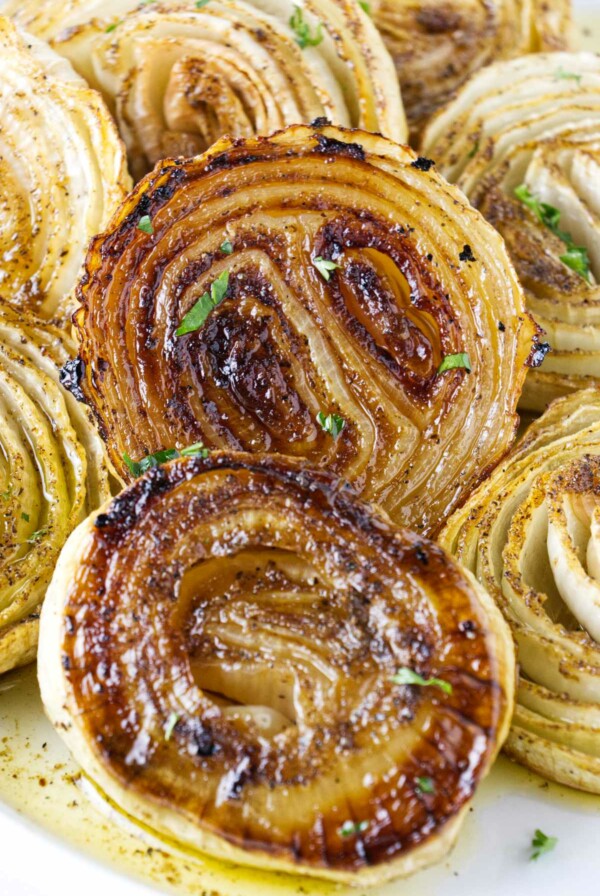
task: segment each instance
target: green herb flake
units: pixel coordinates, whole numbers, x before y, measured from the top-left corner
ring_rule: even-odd
[[[480,148],[480,142],[476,141],[471,149],[467,155],[467,159],[473,159],[478,152]]]
[[[22,512],[21,515],[21,519],[26,522],[29,522],[30,520],[30,516],[28,513],[24,512]]]
[[[225,240],[220,247],[220,251],[225,254],[228,255],[232,254],[233,250],[233,246],[231,240]]]
[[[316,419],[323,430],[331,435],[334,440],[336,440],[344,429],[346,424],[344,418],[337,414],[330,414],[326,416],[323,412],[319,412]]]
[[[437,373],[440,374],[452,369],[465,369],[469,374],[472,370],[472,366],[469,355],[466,353],[458,353],[445,356],[442,361],[438,369]]]
[[[154,232],[152,221],[149,215],[143,215],[138,223],[137,228],[141,231],[147,234],[153,234]]]
[[[330,260],[325,259],[321,256],[313,258],[313,263],[326,282],[330,281],[331,272],[340,268],[340,265]]]
[[[433,780],[431,777],[423,777],[416,777],[416,788],[419,793],[426,794],[431,794],[435,793],[435,788]]]
[[[197,443],[180,450],[176,449],[169,449],[161,450],[146,456],[138,461],[133,461],[127,453],[123,453],[123,459],[126,465],[134,477],[138,478],[151,469],[159,466],[172,460],[182,457],[192,457],[199,456],[206,459],[209,455],[209,450],[201,443]]]
[[[356,822],[348,820],[339,828],[339,832],[340,836],[345,838],[364,833],[368,829],[369,825],[368,821]]]
[[[166,724],[164,732],[164,737],[165,741],[169,741],[172,736],[180,717],[176,712],[172,712],[169,717]]]
[[[365,0],[359,0],[359,4],[360,6],[366,14],[370,16],[371,14],[371,7],[370,3]]]
[[[296,41],[302,50],[309,46],[317,46],[323,41],[323,35],[322,24],[319,23],[313,35],[309,24],[304,20],[304,16],[302,8],[295,4],[294,11],[289,20],[289,24],[296,36]]]
[[[560,68],[556,71],[554,76],[556,80],[571,80],[576,81],[579,86],[583,77],[583,75],[563,70],[564,69]]]
[[[530,856],[531,860],[537,860],[540,856],[553,850],[558,842],[558,838],[546,835],[541,830],[536,829],[531,845],[532,852]]]
[[[33,532],[27,539],[27,543],[31,544],[35,544],[48,532],[48,528],[43,528]]]
[[[545,226],[567,246],[567,252],[559,256],[559,260],[590,284],[590,262],[587,248],[576,246],[570,233],[560,229],[561,214],[560,210],[546,203],[542,202],[532,194],[526,185],[522,184],[515,189],[515,195],[525,206],[531,210],[541,223]]]
[[[1,497],[3,501],[8,501],[12,495],[13,491],[13,485],[11,484],[4,492],[0,493],[0,497]]]
[[[200,9],[206,6],[210,0],[196,0],[196,1],[195,5],[197,9]]]
[[[115,31],[120,24],[122,24],[122,23],[121,19],[120,21],[112,23],[105,29],[105,33],[111,33]]]
[[[224,271],[213,283],[210,289],[210,293],[204,293],[191,309],[184,317],[180,325],[176,331],[176,335],[179,337],[195,331],[201,328],[214,308],[216,308],[226,297],[229,284],[229,271]]]
[[[413,670],[405,667],[400,669],[390,680],[397,685],[414,685],[427,687],[431,686],[439,688],[445,693],[449,695],[453,693],[452,685],[448,682],[438,678],[433,678],[425,679]]]

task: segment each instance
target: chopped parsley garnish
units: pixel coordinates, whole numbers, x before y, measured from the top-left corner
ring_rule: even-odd
[[[331,276],[331,272],[341,267],[340,265],[330,260],[325,259],[321,256],[316,256],[313,260],[314,265],[325,280],[329,281]]]
[[[195,331],[202,327],[205,322],[212,311],[215,308],[225,299],[229,284],[229,271],[226,270],[213,282],[210,288],[210,293],[206,292],[198,300],[192,308],[184,317],[180,325],[176,331],[176,335],[179,337]]]
[[[210,0],[196,0],[195,6],[199,9],[202,8],[207,5]]]
[[[116,30],[117,27],[121,24],[122,24],[122,21],[111,23],[105,30],[106,33],[110,33]]]
[[[30,516],[28,513],[24,512],[22,512],[21,515],[21,519],[26,522],[29,522],[30,520]]]
[[[456,369],[465,369],[469,374],[472,370],[472,366],[468,353],[458,353],[445,356],[442,361],[438,369],[437,373],[440,374],[446,371]]]
[[[232,254],[233,250],[233,246],[231,240],[225,240],[220,247],[221,252],[228,255]]]
[[[27,539],[27,543],[32,544],[36,543],[48,532],[48,528],[43,528],[33,532]]]
[[[199,456],[205,459],[209,454],[209,450],[200,443],[197,443],[181,450],[175,449],[169,449],[161,450],[146,456],[138,461],[133,461],[127,453],[123,454],[123,460],[133,476],[137,478],[141,476],[149,470],[180,457],[190,457]]]
[[[369,825],[368,821],[354,822],[348,820],[339,828],[339,832],[342,837],[348,837],[363,833],[368,829]]]
[[[323,412],[319,412],[317,416],[317,421],[323,430],[331,435],[335,441],[344,429],[346,424],[344,418],[337,414],[330,414],[326,416]]]
[[[153,234],[154,232],[152,221],[149,215],[143,215],[138,223],[137,228],[141,231],[147,234]]]
[[[289,20],[289,24],[295,33],[298,45],[303,49],[309,46],[317,46],[322,42],[323,38],[322,24],[319,23],[313,35],[310,26],[304,19],[303,9],[295,4],[294,11]]]
[[[360,6],[367,15],[371,15],[371,8],[370,3],[365,0],[358,0]]]
[[[537,860],[542,855],[553,850],[558,842],[558,838],[546,835],[541,830],[536,829],[534,836],[531,843],[532,852],[531,855],[531,860]]]
[[[526,185],[522,184],[515,189],[515,195],[525,206],[531,210],[541,223],[545,226],[567,246],[567,252],[559,257],[559,260],[589,283],[590,279],[590,262],[587,248],[576,246],[570,233],[560,230],[560,222],[561,214],[560,210],[546,203],[542,202],[532,194]]]
[[[571,80],[575,81],[580,85],[583,75],[563,70],[564,69],[560,68],[555,72],[555,79],[560,80]]]
[[[472,159],[476,155],[479,150],[480,146],[480,142],[478,141],[477,140],[467,155],[467,159]]]
[[[401,668],[391,679],[394,684],[401,685],[434,686],[440,689],[450,696],[453,692],[452,685],[447,681],[437,678],[433,678],[425,679],[413,670],[408,668]]]
[[[435,792],[435,788],[434,783],[431,777],[423,776],[425,777],[416,777],[416,787],[418,792],[425,794],[432,794]]]
[[[169,741],[180,718],[180,717],[177,713],[173,712],[168,718],[164,733],[164,737],[165,741]]]
[[[0,497],[1,497],[3,501],[8,501],[12,495],[13,491],[13,485],[11,484],[4,492],[0,493]]]

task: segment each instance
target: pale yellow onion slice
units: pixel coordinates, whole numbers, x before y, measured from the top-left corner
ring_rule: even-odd
[[[102,443],[85,408],[60,386],[58,365],[64,364],[74,352],[74,346],[56,329],[0,302],[0,673],[34,659],[37,643],[39,609],[61,548],[74,527],[110,495],[109,474]]]
[[[78,319],[85,373],[81,386],[102,422],[113,461],[124,477],[130,475],[124,460],[201,442],[209,447],[302,456],[354,482],[366,499],[378,502],[394,520],[431,534],[511,446],[516,424],[515,409],[529,362],[537,350],[537,331],[525,311],[522,291],[498,235],[423,158],[377,135],[325,126],[294,127],[268,138],[220,142],[202,157],[164,162],[142,181],[89,251]],[[227,296],[193,331],[177,335],[182,321],[220,278],[228,278]],[[341,416],[345,428],[334,437],[318,419]],[[448,357],[459,365],[443,369]],[[143,219],[153,233],[139,229]],[[333,270],[318,270],[324,260]]]
[[[436,0],[373,0],[370,4],[372,14],[396,65],[411,131],[416,138],[431,115],[452,97],[465,81],[479,69],[498,60],[546,50],[563,50],[571,48],[573,40],[570,0]]]
[[[352,489],[329,473],[312,471],[306,463],[275,456],[219,452],[180,460],[152,470],[78,528],[64,548],[42,612],[39,676],[46,711],[83,769],[101,792],[133,819],[184,847],[244,864],[367,886],[412,872],[444,856],[453,841],[475,788],[490,766],[508,730],[515,678],[513,642],[500,613],[480,586],[434,543],[392,525],[386,517],[358,500]],[[400,668],[409,673],[409,684],[395,680]]]
[[[521,673],[517,708],[507,748],[510,755],[552,780],[600,794],[600,584],[598,557],[598,521],[600,513],[600,391],[593,389],[578,392],[556,401],[531,428],[512,454],[449,521],[441,536],[441,543],[470,568],[502,609],[516,639]]]
[[[131,168],[136,177],[145,174],[159,159],[179,154],[187,156],[206,150],[221,136],[244,137],[271,133],[290,124],[307,123],[323,115],[341,126],[360,126],[404,142],[407,135],[404,113],[391,60],[372,21],[356,0],[212,0],[200,9],[192,2],[165,2],[143,5],[129,0],[113,5],[83,0],[67,6],[56,0],[39,9],[39,4],[17,4],[16,18],[52,41],[54,48],[67,57],[92,86],[100,90],[113,110],[128,149]],[[304,27],[310,43],[300,47]]]
[[[88,87],[64,59],[39,40],[18,30],[6,19],[0,17],[0,57],[2,64],[0,83],[0,105],[2,109],[0,138],[0,298],[26,310],[32,310],[47,319],[65,320],[73,309],[71,292],[80,273],[81,265],[89,239],[102,228],[130,185],[123,148],[109,113],[99,94]]]
[[[503,236],[527,294],[528,307],[547,335],[552,350],[541,368],[529,374],[521,404],[525,409],[542,410],[549,400],[600,381],[600,58],[590,53],[567,54],[557,53],[536,55],[492,66],[480,72],[463,88],[454,101],[433,120],[423,138],[424,151],[436,159],[443,173],[460,186],[474,204]],[[588,279],[562,261],[568,251],[568,244],[519,200],[514,191],[525,184],[531,196],[561,213],[556,228],[588,253],[590,266]]]

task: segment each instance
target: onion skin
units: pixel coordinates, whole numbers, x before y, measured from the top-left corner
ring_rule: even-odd
[[[7,19],[0,16],[0,55],[2,59],[0,153],[0,256],[2,263],[0,282],[0,298],[18,308],[65,325],[74,308],[72,292],[80,275],[82,263],[90,238],[106,225],[116,206],[124,199],[132,183],[126,169],[124,150],[111,117],[99,94],[89,88],[68,63],[39,40],[20,31]]]
[[[85,0],[65,4],[56,0],[41,5],[36,1],[15,4],[14,17],[51,43],[58,52],[67,57],[87,82],[101,92],[114,114],[127,148],[131,171],[138,180],[163,158],[180,155],[188,157],[208,149],[220,136],[251,137],[324,116],[339,124],[382,133],[402,143],[407,137],[406,121],[393,64],[375,26],[356,0],[275,0],[214,0],[200,9],[192,2],[158,2],[142,5],[134,0],[121,0],[118,4]],[[302,26],[311,42],[302,47]],[[300,16],[296,31],[291,24]]]
[[[554,51],[571,49],[574,39],[570,0],[481,0],[374,0],[371,4],[372,15],[395,62],[413,139],[417,138],[430,117],[480,68],[499,60],[547,50]]]
[[[471,79],[453,101],[432,120],[423,137],[422,150],[435,158],[442,172],[465,192],[472,203],[502,235],[526,293],[528,309],[546,334],[551,350],[541,368],[529,374],[519,407],[541,413],[552,399],[600,383],[600,210],[596,187],[600,173],[600,61],[594,53],[538,54],[488,67]],[[525,186],[532,197],[560,218],[554,229],[542,220],[514,192]],[[566,265],[568,239],[589,258],[589,273]]]
[[[89,413],[59,383],[58,365],[63,364],[75,350],[73,344],[56,328],[0,302],[0,674],[33,661],[36,653],[39,623],[39,610],[61,549],[71,531],[91,512],[110,497],[109,474],[103,445]]]
[[[188,161],[166,161],[138,185],[105,232],[92,243],[79,293],[82,309],[77,316],[85,373],[80,387],[98,416],[113,462],[125,478],[131,478],[122,455],[137,459],[163,448],[181,448],[201,441],[206,447],[300,455],[353,482],[367,500],[375,500],[397,523],[432,532],[509,448],[515,432],[515,408],[526,371],[537,348],[537,330],[525,312],[521,290],[498,235],[423,158],[376,135],[316,124],[249,141],[220,141],[209,153]],[[228,273],[229,294],[196,332],[177,337],[180,323],[204,292]],[[335,440],[318,425],[318,413],[341,415],[346,426]],[[467,352],[473,368],[437,373],[446,355]],[[319,257],[336,260],[328,281],[314,263]],[[153,221],[153,234],[142,233],[137,225],[145,215]],[[223,240],[231,241],[231,254],[222,252]]]
[[[276,457],[216,453],[208,458],[182,459],[152,470],[79,528],[64,551],[43,610],[40,679],[46,710],[82,766],[110,799],[135,818],[182,844],[240,862],[367,885],[413,871],[445,853],[476,785],[493,760],[509,724],[514,677],[511,635],[488,596],[434,544],[400,529],[357,499],[351,489],[331,475],[310,471],[305,463]],[[441,679],[453,688],[449,695],[437,687],[401,686],[390,680],[401,666]],[[282,726],[261,736],[256,723],[243,718],[244,703],[254,706]],[[433,793],[420,793],[416,778],[431,777]],[[350,837],[340,833],[347,820],[362,827]]]
[[[600,527],[600,390],[590,388],[555,401],[540,419],[534,422],[512,454],[449,521],[439,541],[473,572],[502,610],[517,642],[521,675],[514,719],[506,750],[514,758],[549,779],[588,792],[600,794],[600,628]]]

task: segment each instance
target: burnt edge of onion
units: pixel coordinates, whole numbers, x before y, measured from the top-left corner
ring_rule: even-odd
[[[314,136],[317,143],[316,152],[326,154],[340,155],[345,156],[362,161],[366,160],[366,153],[364,148],[361,144],[352,142],[347,143],[327,136],[323,134],[315,134]]]
[[[59,371],[59,380],[61,385],[74,396],[76,400],[87,405],[88,401],[81,385],[85,378],[85,363],[81,357],[78,356],[67,361]]]
[[[539,368],[542,364],[547,354],[553,350],[550,344],[546,342],[535,341],[529,357],[527,361],[527,366],[532,369]]]
[[[428,172],[436,164],[433,160],[420,156],[410,163],[411,167],[424,172]]]

